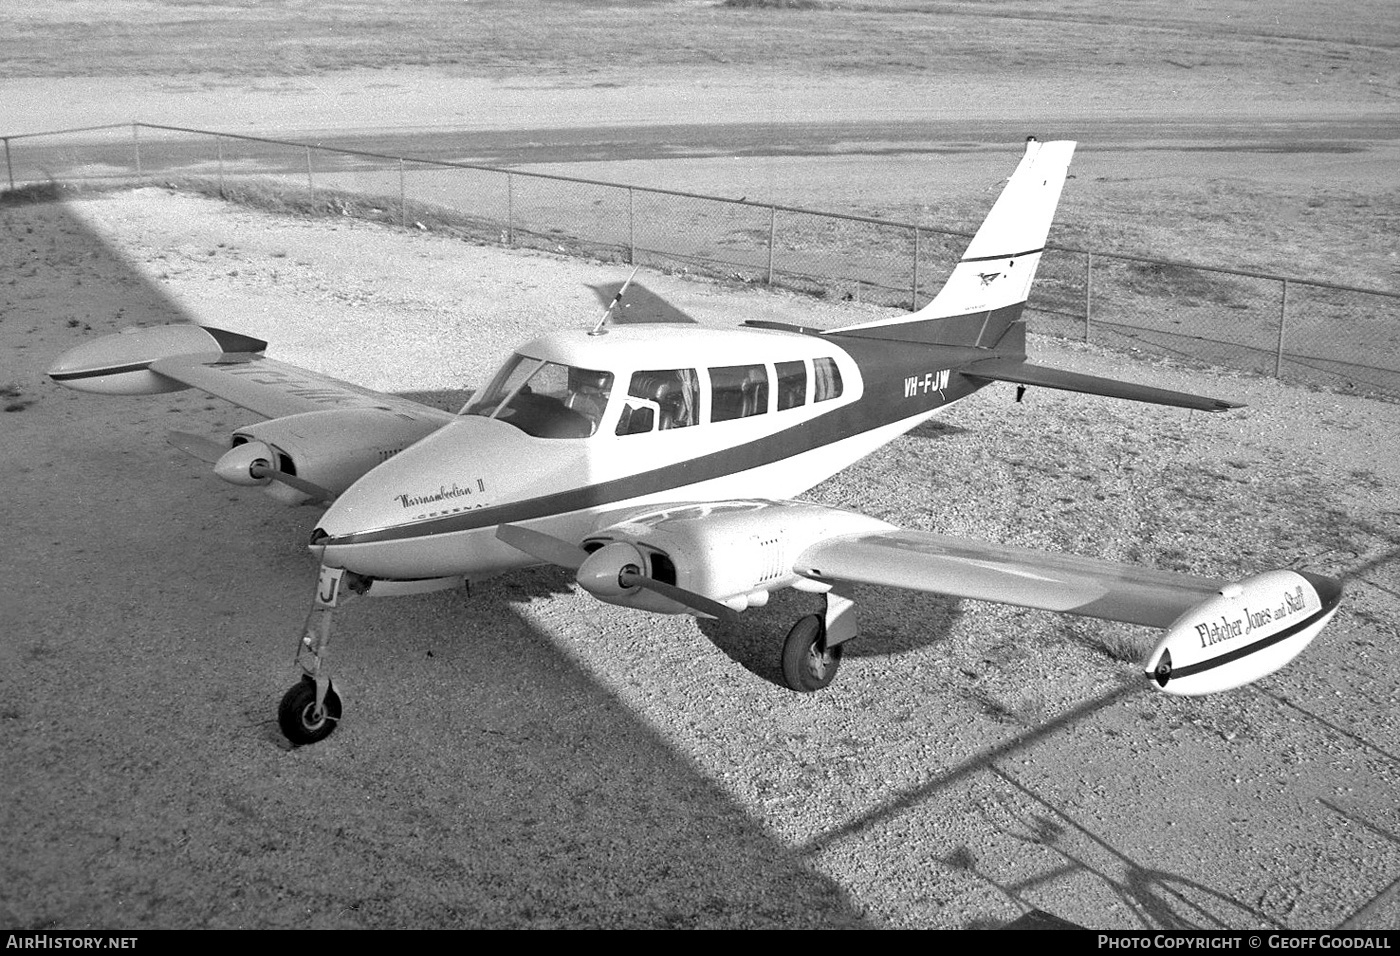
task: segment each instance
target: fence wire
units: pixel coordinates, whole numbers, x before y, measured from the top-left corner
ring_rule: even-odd
[[[122,125],[3,137],[7,186],[12,190],[43,183],[122,185],[155,180],[228,198],[321,215],[350,216],[483,242],[638,264],[787,288],[818,296],[908,309],[924,306],[942,285],[971,236],[936,228],[539,173],[341,149],[266,138],[145,124]],[[1043,257],[1027,311],[1033,332],[1208,365],[1215,365],[1400,402],[1400,294],[1107,252],[1049,247]]]

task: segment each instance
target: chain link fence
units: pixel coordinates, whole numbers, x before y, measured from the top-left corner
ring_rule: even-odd
[[[240,200],[326,215],[345,215],[515,247],[533,248],[792,289],[812,295],[903,308],[924,305],[943,283],[971,234],[910,224],[583,179],[150,124],[121,125],[2,137],[9,190],[45,183],[129,184],[159,176],[164,182]],[[1400,402],[1400,293],[1106,252],[1050,246],[1044,256],[1028,310],[1031,331],[1204,365],[1220,366]]]

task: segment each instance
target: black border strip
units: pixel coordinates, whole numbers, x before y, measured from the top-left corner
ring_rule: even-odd
[[[1329,604],[1324,601],[1319,611],[1313,615],[1278,633],[1218,657],[1173,669],[1167,683],[1180,678],[1190,677],[1238,660],[1279,643],[1312,625],[1336,609],[1336,602]]]
[[[1016,253],[994,255],[975,257],[966,257],[960,260],[959,264],[993,261],[1005,259],[1012,259],[1034,254],[1042,253],[1045,247],[1034,249]]]
[[[67,381],[148,370],[153,360],[144,362],[98,369],[68,372],[51,372],[47,377],[56,382]]]

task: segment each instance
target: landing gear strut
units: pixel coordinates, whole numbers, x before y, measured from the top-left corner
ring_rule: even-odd
[[[341,717],[343,704],[329,677],[328,655],[333,611],[339,602],[343,585],[363,590],[363,579],[339,569],[322,566],[314,600],[298,643],[295,660],[304,672],[301,680],[287,691],[279,705],[278,724],[283,733],[295,747],[324,740],[333,732]]]
[[[842,655],[842,644],[857,634],[853,601],[846,595],[833,590],[825,595],[825,611],[823,615],[810,615],[799,619],[789,632],[783,644],[781,663],[784,681],[791,690],[808,693],[823,689],[833,681],[837,673]]]

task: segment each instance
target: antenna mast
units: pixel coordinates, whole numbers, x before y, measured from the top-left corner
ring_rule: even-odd
[[[592,336],[606,334],[605,326],[613,311],[621,301],[632,280],[640,269],[640,265],[637,265],[617,293],[594,328],[588,334]]]

